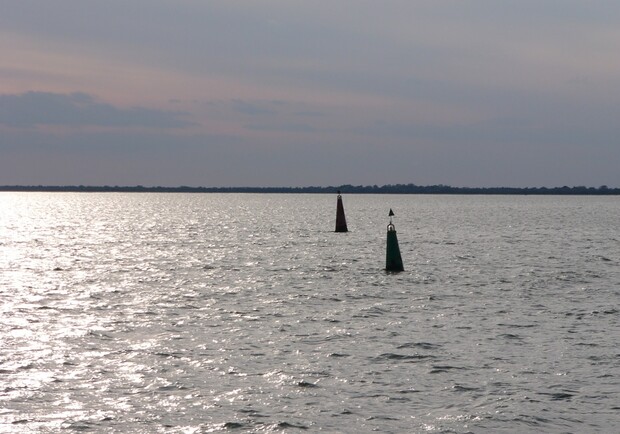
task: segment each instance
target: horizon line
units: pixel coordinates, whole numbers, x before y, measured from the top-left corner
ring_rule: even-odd
[[[132,186],[86,185],[0,185],[0,191],[6,192],[11,191],[21,192],[28,191],[55,192],[194,192],[215,193],[219,192],[234,193],[333,193],[340,192],[350,194],[488,194],[549,194],[572,195],[620,195],[620,188],[603,185],[596,187],[578,186],[544,187],[457,187],[441,184],[422,186],[411,183],[408,184],[360,185],[343,184],[339,186],[315,186],[293,187],[289,186],[271,187],[243,186],[231,187],[198,187],[182,185],[173,187],[167,186],[150,186],[136,185]]]

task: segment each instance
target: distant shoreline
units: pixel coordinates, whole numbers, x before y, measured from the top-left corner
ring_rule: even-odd
[[[347,194],[443,194],[466,195],[603,195],[620,195],[620,188],[601,186],[597,188],[581,186],[573,187],[529,187],[525,188],[509,187],[455,187],[444,185],[420,186],[413,184],[395,184],[380,186],[359,186],[347,185],[323,187],[310,186],[306,187],[192,187],[186,186],[170,187],[120,186],[45,186],[41,185],[35,186],[0,186],[0,192],[124,192],[128,193],[139,192],[172,193],[328,193],[332,194],[338,191]]]

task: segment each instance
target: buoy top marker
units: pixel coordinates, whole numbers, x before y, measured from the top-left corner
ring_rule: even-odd
[[[390,221],[387,228],[389,232],[390,231],[395,231],[395,228],[392,221],[392,217],[395,215],[391,208],[390,209],[389,213]]]

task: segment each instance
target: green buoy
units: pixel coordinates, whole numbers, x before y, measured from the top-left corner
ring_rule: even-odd
[[[348,232],[342,199],[340,192],[338,190],[337,202],[337,206],[336,225],[335,232]]]
[[[392,216],[395,216],[391,208],[389,212],[390,222],[387,227],[387,237],[386,260],[386,271],[404,271],[404,269],[400,251],[396,232],[394,224],[392,222]]]

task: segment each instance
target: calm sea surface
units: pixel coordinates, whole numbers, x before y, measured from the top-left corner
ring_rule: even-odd
[[[345,195],[343,199],[350,233],[335,233],[336,195],[238,194],[0,193],[0,432],[20,433],[53,432],[176,433],[231,432],[535,433],[614,433],[620,431],[620,199],[616,197]],[[396,214],[394,219],[406,272],[394,274],[384,272],[387,216],[390,207]]]

